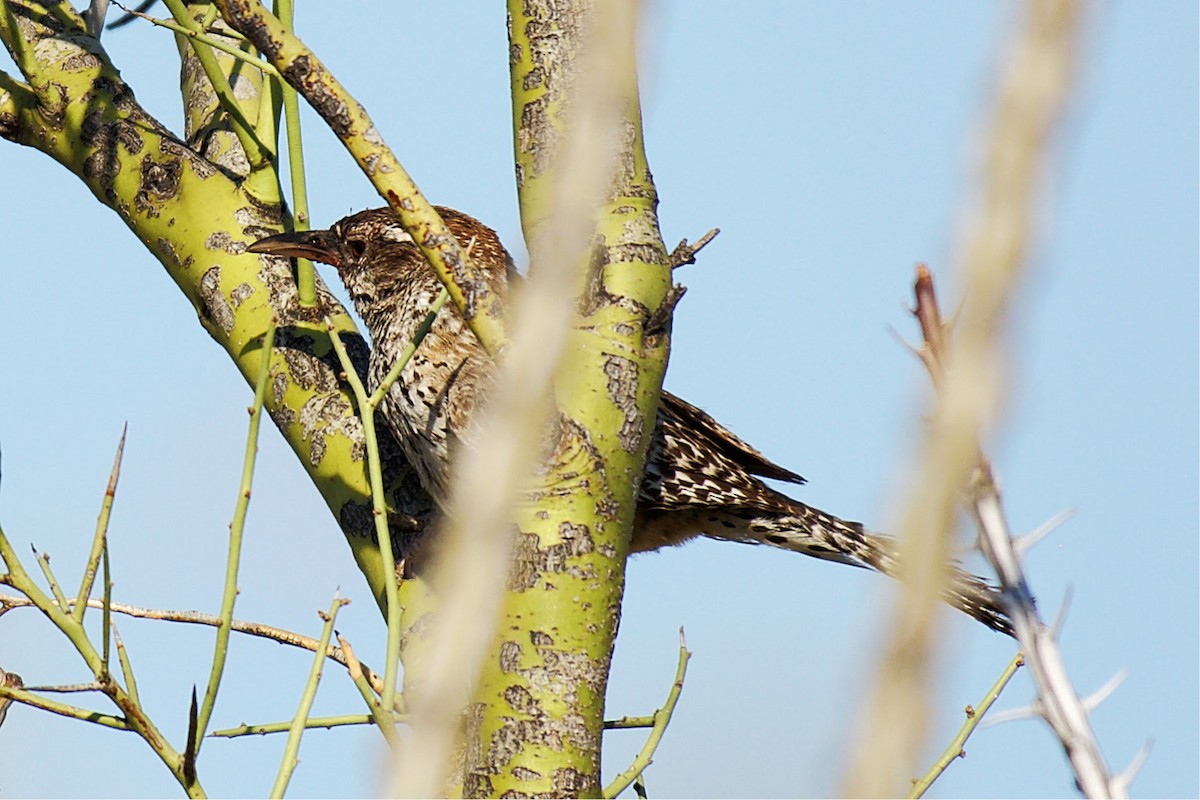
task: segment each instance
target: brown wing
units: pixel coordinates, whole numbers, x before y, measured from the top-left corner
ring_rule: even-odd
[[[772,462],[759,451],[746,443],[699,408],[668,392],[662,391],[660,410],[666,415],[685,423],[693,435],[734,464],[751,474],[798,484],[806,482],[803,477]]]
[[[648,455],[645,479],[640,489],[639,506],[647,510],[676,510],[691,507],[720,507],[779,511],[790,507],[792,501],[764,484],[756,475],[802,484],[802,477],[773,463],[699,409],[671,394],[664,391],[657,416],[654,434]]]

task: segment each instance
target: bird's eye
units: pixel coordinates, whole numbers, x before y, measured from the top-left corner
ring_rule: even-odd
[[[361,259],[365,252],[366,244],[364,240],[358,239],[355,239],[348,241],[347,245],[351,256],[355,259]]]

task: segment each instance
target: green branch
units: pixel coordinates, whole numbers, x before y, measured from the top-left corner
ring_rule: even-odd
[[[622,791],[641,776],[644,769],[650,765],[655,751],[669,723],[681,693],[686,673],[687,664],[691,654],[686,648],[682,628],[680,634],[680,650],[676,676],[663,707],[656,711],[653,717],[653,727],[645,743],[629,768],[621,773],[605,787],[602,796],[606,798],[614,798]]]
[[[64,716],[127,732],[134,729],[127,722],[119,717],[101,713],[48,699],[28,690],[4,685],[0,682],[0,698],[9,700]]]
[[[290,732],[295,720],[287,720],[278,722],[255,724],[244,724],[231,728],[214,731],[208,736],[215,738],[234,738],[246,736]],[[308,717],[305,722],[304,729],[330,729],[335,727],[364,725],[378,722],[372,714],[348,714],[320,717]]]
[[[500,301],[489,290],[484,278],[390,149],[361,104],[334,77],[316,55],[255,0],[214,0],[228,23],[249,40],[324,119],[371,182],[396,213],[448,291],[451,299],[488,351],[496,353],[504,339]]]
[[[297,92],[271,67],[279,82],[286,125],[289,174],[292,192],[293,229],[299,231],[309,230],[311,225],[309,214],[306,181],[303,159],[303,146]],[[297,284],[301,306],[312,308],[316,306],[315,271],[312,261],[306,258],[297,258]],[[293,26],[293,0],[276,0],[276,11],[283,25],[290,30]]]
[[[155,26],[164,28],[177,34],[207,45],[257,69],[270,76],[282,79],[277,70],[270,64],[264,61],[256,54],[249,53],[224,41],[218,36],[211,35],[198,29],[179,24],[173,21],[158,18],[127,8],[119,3],[114,3],[128,13],[145,20]],[[229,31],[228,35],[240,41],[245,41],[235,31]]]
[[[390,715],[394,703],[400,648],[400,605],[395,560],[384,500],[382,475],[375,424],[374,406],[370,404],[364,387],[336,330],[329,324],[331,341],[358,404],[367,446],[367,460],[372,499],[372,511],[378,545],[385,569],[384,586],[386,601],[385,611],[388,629],[383,688],[380,703],[380,716]]]
[[[197,756],[215,704],[227,655],[234,607],[238,591],[237,580],[245,521],[250,499],[258,446],[259,430],[266,393],[271,371],[271,360],[276,332],[276,320],[272,319],[263,337],[259,376],[256,383],[245,448],[242,473],[235,510],[230,529],[225,581],[209,680],[198,716],[195,737],[190,744]]]
[[[261,141],[255,128],[246,117],[235,95],[229,80],[209,47],[197,40],[202,32],[183,0],[163,0],[180,26],[195,33],[189,40],[196,55],[224,111],[229,115],[233,129],[250,165],[251,172],[257,171],[274,160],[274,148]]]
[[[119,477],[127,431],[127,424],[123,429],[98,518],[91,551],[86,562],[83,578],[72,609],[72,615],[77,623],[82,623],[101,557],[106,550],[108,524]],[[107,665],[107,657],[104,660]]]
[[[68,638],[89,668],[101,689],[124,714],[122,722],[141,736],[171,772],[190,796],[201,797],[205,795],[198,781],[190,780],[184,775],[182,757],[170,745],[139,704],[135,695],[123,689],[108,673],[107,666],[91,642],[82,624],[76,621],[67,609],[65,602],[61,605],[43,592],[30,577],[19,560],[7,536],[0,528],[0,555],[7,569],[4,582],[23,594]],[[23,703],[31,698],[27,696],[22,698]]]
[[[968,705],[965,710],[966,719],[959,731],[942,754],[921,778],[913,780],[913,785],[908,798],[920,798],[955,759],[965,757],[964,745],[1020,666],[1024,664],[1024,655],[1018,652],[1005,668],[1001,675],[976,707]]]
[[[315,654],[308,678],[300,702],[298,710],[291,724],[280,769],[270,795],[273,798],[282,798],[298,761],[297,757],[302,736],[321,676],[325,659],[324,653],[328,647],[337,613],[342,606],[349,602],[336,593],[327,613],[320,613],[324,622],[318,650]]]

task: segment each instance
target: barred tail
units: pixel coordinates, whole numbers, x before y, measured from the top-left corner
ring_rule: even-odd
[[[724,524],[704,531],[711,537],[773,546],[848,565],[870,568],[895,578],[900,572],[894,540],[890,537],[866,531],[860,523],[844,521],[792,500],[791,514],[747,509],[728,513],[740,522],[734,529]],[[1013,636],[1013,630],[999,592],[984,579],[966,572],[954,564],[951,568],[949,583],[942,592],[944,601],[994,630]]]

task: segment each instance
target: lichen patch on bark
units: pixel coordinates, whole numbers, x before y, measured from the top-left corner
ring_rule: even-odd
[[[228,300],[222,292],[220,287],[221,273],[221,266],[214,265],[204,272],[199,283],[199,293],[203,312],[208,320],[219,328],[227,335],[233,330],[234,322],[234,315],[233,310]]]
[[[637,393],[639,374],[639,367],[636,361],[609,353],[605,358],[603,369],[607,379],[606,388],[609,399],[623,413],[623,421],[618,437],[621,446],[626,452],[635,453],[641,444],[644,433],[644,418],[637,406]]]
[[[559,526],[560,541],[543,547],[539,536],[529,533],[518,533],[515,547],[514,564],[508,587],[510,591],[526,591],[533,588],[546,577],[565,573],[584,580],[591,580],[595,578],[594,568],[589,564],[576,562],[579,557],[595,552],[596,546],[590,529],[585,525],[577,525],[564,521]]]

